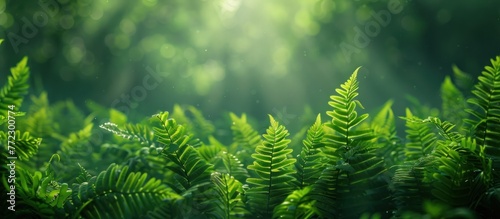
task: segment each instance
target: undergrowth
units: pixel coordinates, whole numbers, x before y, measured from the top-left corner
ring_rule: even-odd
[[[11,203],[3,201],[2,210],[22,218],[492,218],[500,213],[500,97],[500,56],[496,56],[482,73],[471,92],[466,92],[467,75],[454,66],[454,80],[447,76],[441,87],[442,106],[438,117],[416,113],[426,112],[425,108],[407,109],[404,116],[396,117],[391,109],[392,101],[388,101],[377,113],[370,115],[358,111],[363,108],[358,99],[358,68],[330,97],[331,110],[317,115],[314,122],[302,132],[291,135],[285,126],[271,115],[266,133],[260,133],[253,128],[245,114],[238,115],[231,113],[226,127],[232,134],[232,142],[226,145],[215,137],[215,126],[204,118],[201,111],[195,107],[176,105],[171,112],[163,111],[135,123],[130,122],[124,113],[89,102],[88,109],[92,113],[85,113],[69,101],[50,104],[46,92],[30,98],[32,103],[24,112],[18,112],[28,92],[29,69],[27,57],[11,70],[11,74],[0,92],[1,153],[4,158],[15,156],[15,182],[9,181],[11,166],[2,165],[2,182],[7,192],[15,185],[15,212],[8,209]],[[406,133],[397,133],[395,122],[398,118],[406,122]],[[9,146],[11,139],[15,144],[15,154],[9,154]],[[12,133],[8,127],[15,119],[16,129]],[[9,200],[10,196],[3,192],[3,200]],[[109,122],[99,124],[104,118]]]

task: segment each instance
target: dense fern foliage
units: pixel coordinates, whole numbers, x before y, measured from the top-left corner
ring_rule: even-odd
[[[15,198],[15,204],[3,201],[2,207],[8,214],[22,218],[496,218],[500,213],[500,101],[500,56],[490,61],[474,86],[470,75],[453,66],[453,77],[446,77],[441,87],[442,106],[440,111],[423,106],[408,107],[399,120],[405,124],[404,130],[396,130],[398,118],[392,110],[394,101],[389,100],[377,111],[371,114],[361,112],[363,108],[358,96],[360,68],[356,70],[330,97],[330,110],[308,121],[309,125],[291,137],[287,128],[271,115],[266,131],[254,128],[255,122],[243,114],[228,113],[225,133],[204,117],[200,110],[192,106],[175,105],[171,112],[163,111],[134,122],[124,114],[89,101],[86,110],[81,110],[71,101],[51,103],[45,92],[27,98],[29,71],[26,57],[13,69],[0,91],[0,140],[2,156],[15,165],[2,165],[2,184],[6,190],[15,194],[1,193],[4,200]],[[29,107],[21,108],[23,102],[30,102]]]

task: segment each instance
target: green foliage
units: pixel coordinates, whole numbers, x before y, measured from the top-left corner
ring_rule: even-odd
[[[8,76],[7,80],[7,84],[4,85],[0,91],[0,115],[7,117],[8,115],[7,111],[9,110],[18,111],[22,103],[24,94],[27,94],[29,86],[28,80],[30,73],[28,65],[27,67],[28,58],[24,57],[15,67],[11,68],[11,75]],[[8,108],[13,104],[14,109]]]
[[[357,91],[359,84],[357,80],[357,75],[359,68],[357,68],[348,80],[338,88],[334,90],[339,94],[330,96],[331,100],[328,103],[334,110],[326,112],[332,119],[331,123],[327,123],[328,127],[334,130],[334,134],[326,137],[328,143],[327,145],[336,149],[337,150],[348,150],[350,146],[355,144],[354,141],[362,141],[371,138],[371,130],[355,130],[356,126],[368,118],[368,114],[357,115],[356,108],[358,105],[362,108],[361,103],[355,99],[358,95]]]
[[[157,142],[161,143],[161,155],[166,157],[170,163],[165,167],[177,174],[175,178],[182,188],[172,185],[180,191],[186,191],[192,188],[209,182],[210,178],[210,171],[213,167],[201,158],[192,144],[198,143],[196,141],[192,141],[190,136],[186,134],[183,126],[177,124],[174,119],[168,118],[169,114],[168,112],[163,112],[153,116],[160,122],[159,126],[153,128],[155,134],[158,138]]]
[[[477,108],[474,109],[470,108],[466,110],[473,118],[465,120],[472,126],[474,137],[475,135],[478,145],[484,146],[486,155],[493,160],[493,167],[499,169],[500,167],[500,145],[498,139],[500,139],[500,60],[500,56],[498,56],[494,59],[491,59],[491,66],[486,66],[481,76],[478,77],[478,82],[474,87],[472,93],[474,96],[467,101]]]
[[[467,117],[467,113],[465,112],[466,106],[466,101],[463,95],[459,90],[452,82],[449,76],[447,76],[441,86],[442,110],[442,117],[446,120],[453,124],[457,125],[457,126],[461,128],[462,120]]]
[[[214,172],[211,177],[211,179],[215,186],[216,195],[215,202],[216,209],[213,213],[215,218],[240,218],[249,212],[245,208],[244,200],[242,198],[243,190],[242,183],[237,180],[229,174]]]
[[[312,218],[316,215],[314,203],[309,195],[310,190],[311,192],[311,187],[305,187],[299,190],[296,190],[289,195],[279,206],[277,206],[274,212],[273,218],[280,218],[301,219]]]
[[[150,210],[153,210],[155,206],[160,205],[166,200],[179,198],[176,194],[162,184],[160,179],[148,178],[146,173],[129,172],[127,166],[121,167],[118,165],[112,164],[104,171],[98,175],[93,177],[87,182],[73,185],[73,194],[64,207],[69,217],[76,218],[80,217],[89,218],[136,218]]]
[[[318,115],[315,122],[310,128],[307,132],[307,136],[305,140],[303,140],[303,146],[301,151],[299,155],[297,155],[297,162],[295,163],[295,167],[297,171],[296,175],[296,179],[300,188],[303,188],[307,186],[311,185],[318,179],[322,169],[325,164],[326,159],[323,159],[324,155],[321,150],[324,146],[323,140],[324,134],[323,123],[322,125],[320,113]]]
[[[244,165],[249,165],[254,161],[250,155],[254,152],[256,147],[261,144],[261,138],[258,133],[258,132],[253,129],[251,125],[247,121],[246,113],[239,117],[234,114],[235,113],[230,113],[230,117],[232,122],[231,128],[233,135],[233,143],[228,151],[234,154],[242,161]]]
[[[412,120],[422,121],[413,115],[410,109],[406,109],[406,134],[405,154],[407,161],[413,161],[431,153],[435,146],[436,137],[428,125],[421,122],[416,122]]]
[[[16,216],[23,218],[282,218],[487,218],[491,215],[499,215],[500,195],[499,153],[500,101],[500,57],[496,57],[479,78],[468,104],[464,104],[463,86],[456,86],[446,77],[441,90],[443,101],[441,113],[426,107],[407,109],[404,119],[406,137],[404,143],[398,135],[392,101],[387,101],[371,118],[366,114],[358,114],[358,68],[336,91],[328,105],[334,108],[326,114],[332,119],[324,124],[319,113],[311,127],[303,127],[291,141],[288,129],[270,116],[270,125],[262,136],[251,127],[246,115],[229,114],[233,139],[227,146],[213,136],[215,128],[195,107],[174,106],[172,114],[164,111],[136,123],[130,123],[130,118],[122,112],[90,103],[87,115],[70,101],[61,101],[50,104],[46,92],[33,97],[26,113],[16,113],[2,120],[0,138],[2,157],[13,156],[8,150],[9,142],[15,135],[16,181],[11,183],[10,166],[2,166],[2,184],[6,190],[16,187]],[[23,101],[27,80],[14,75],[24,71],[28,77],[26,63],[21,63],[13,72],[9,83],[1,89],[2,98],[11,100],[18,107]],[[16,119],[16,130],[6,131],[9,124],[4,121]],[[293,154],[292,141],[296,141],[297,152]],[[420,118],[412,112],[429,113]],[[458,72],[457,82],[467,75]],[[8,200],[7,192],[1,195]],[[101,124],[93,122],[101,118]],[[70,121],[61,117],[75,118]],[[8,203],[1,206],[7,209]]]
[[[263,136],[264,140],[261,145],[257,146],[255,153],[251,155],[255,160],[253,164],[246,167],[250,170],[256,171],[257,177],[248,178],[247,181],[251,186],[247,193],[249,197],[249,204],[254,212],[264,218],[271,217],[273,213],[274,208],[285,199],[285,198],[293,189],[291,182],[294,179],[292,175],[294,170],[290,168],[295,162],[295,159],[286,157],[293,151],[287,147],[291,140],[286,138],[289,134],[285,127],[281,125],[269,114],[271,124]]]
[[[336,89],[338,96],[332,95],[329,103],[334,109],[326,113],[332,118],[332,122],[326,125],[333,130],[333,134],[329,134],[324,137],[327,145],[330,149],[329,154],[333,165],[323,171],[316,186],[313,190],[314,195],[319,204],[328,205],[336,205],[335,209],[324,207],[320,207],[320,214],[324,217],[340,217],[355,218],[361,216],[361,212],[374,211],[379,211],[383,212],[389,205],[382,202],[378,205],[374,204],[373,200],[391,200],[387,193],[387,184],[378,176],[385,171],[383,159],[377,155],[380,145],[373,143],[373,130],[364,128],[356,129],[364,120],[368,118],[368,114],[363,114],[359,116],[355,110],[356,106],[362,104],[354,98],[358,96],[357,90],[358,86],[357,75],[359,68],[357,68],[345,83],[341,85],[341,89]],[[323,192],[329,188],[335,188],[335,190],[330,192]]]

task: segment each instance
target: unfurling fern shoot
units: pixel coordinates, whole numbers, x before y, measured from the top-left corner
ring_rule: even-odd
[[[285,127],[281,125],[271,116],[269,116],[271,125],[267,130],[267,133],[263,135],[264,139],[261,145],[257,146],[255,153],[251,155],[255,160],[253,164],[248,166],[248,170],[254,170],[258,177],[254,178],[248,178],[247,181],[251,186],[250,190],[247,192],[250,206],[260,217],[269,218],[272,216],[274,208],[283,201],[293,188],[291,183],[295,179],[292,175],[293,171],[292,167],[296,160],[292,158],[288,158],[288,155],[292,153],[292,149],[288,149],[288,144],[292,141],[286,138],[289,134]]]

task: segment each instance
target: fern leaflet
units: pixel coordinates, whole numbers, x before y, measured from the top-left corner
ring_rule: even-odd
[[[307,132],[307,137],[303,142],[303,146],[301,151],[299,155],[297,155],[297,162],[294,164],[297,170],[296,177],[300,188],[303,188],[314,183],[318,179],[320,175],[324,165],[324,161],[323,156],[321,152],[322,147],[324,147],[323,138],[324,134],[323,125],[321,122],[321,116],[319,113],[315,122],[310,128]]]
[[[286,138],[289,134],[285,127],[281,125],[269,114],[271,124],[263,136],[264,140],[261,145],[257,146],[255,152],[252,156],[255,160],[253,164],[248,166],[247,169],[255,171],[258,177],[254,178],[248,178],[246,182],[254,186],[247,192],[249,199],[250,205],[257,214],[267,218],[272,216],[274,207],[281,203],[292,189],[290,183],[294,179],[292,175],[294,171],[290,167],[294,164],[296,159],[286,157],[292,153],[292,149],[286,148],[291,141]]]
[[[9,109],[9,105],[15,106],[16,110],[21,106],[23,99],[23,95],[27,94],[29,86],[28,81],[30,73],[29,67],[27,66],[28,58],[24,57],[15,67],[11,68],[11,74],[12,75],[8,76],[7,83],[0,91],[0,114],[6,117],[8,116],[7,112]]]

